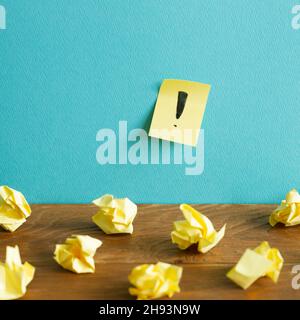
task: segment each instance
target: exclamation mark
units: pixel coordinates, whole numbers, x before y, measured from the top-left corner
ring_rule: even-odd
[[[180,91],[178,93],[178,97],[176,113],[176,119],[178,120],[181,116],[184,110],[186,102],[188,95],[186,92]],[[174,127],[177,127],[177,125],[174,125]]]

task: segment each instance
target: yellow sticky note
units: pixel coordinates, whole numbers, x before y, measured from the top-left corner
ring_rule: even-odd
[[[277,282],[283,265],[283,259],[278,249],[270,247],[267,241],[263,241],[258,247],[253,250],[247,249],[238,262],[227,274],[227,277],[244,289],[246,289],[254,283],[258,279],[261,277],[267,276],[275,283]]]
[[[97,250],[103,243],[99,240],[86,235],[74,235],[71,237],[66,239],[65,244],[58,244],[55,249],[54,256],[55,261],[59,264],[65,269],[69,270],[76,273],[95,273],[95,267],[94,256]]]
[[[31,209],[25,198],[22,193],[6,186],[0,186],[0,226],[6,230],[12,232],[21,226],[31,214]]]
[[[94,204],[99,207],[98,213],[93,216],[92,219],[104,232],[108,234],[123,233],[128,233],[132,234],[133,230],[133,221],[137,213],[137,206],[132,201],[127,198],[117,199],[111,195],[107,194],[93,201]]]
[[[30,264],[26,262],[22,264],[19,250],[18,246],[12,247],[8,246],[6,249],[6,259],[5,263],[0,262],[0,300],[8,300],[17,299],[23,296],[26,292],[28,284],[32,281],[35,272],[35,268]]]
[[[210,85],[191,81],[168,79],[163,81],[157,99],[149,133],[149,136],[156,138],[193,146],[196,146],[207,101],[210,90]]]
[[[177,266],[161,262],[156,263],[158,264],[145,264],[135,267],[131,272],[128,278],[130,282],[134,287],[129,288],[129,293],[134,296],[137,296],[137,300],[157,299],[167,295],[170,299],[175,293],[180,292],[179,282],[181,278],[183,269]]]
[[[198,251],[204,253],[208,252],[210,250],[218,244],[224,236],[226,227],[225,225],[217,232],[214,228],[213,224],[207,217],[190,206],[186,204],[182,204],[180,208],[185,218],[185,220],[178,221],[174,222],[174,229],[171,233],[171,238],[173,243],[177,244],[179,248],[183,250],[189,247],[194,244],[198,244]]]
[[[274,227],[277,223],[281,223],[288,227],[300,224],[300,195],[296,189],[292,189],[286,196],[286,199],[282,201],[280,206],[275,209],[270,216],[269,221],[270,225]]]

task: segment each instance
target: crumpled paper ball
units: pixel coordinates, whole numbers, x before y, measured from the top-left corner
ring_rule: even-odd
[[[288,227],[288,226],[292,226],[300,224],[300,195],[296,189],[292,189],[286,196],[286,199],[282,201],[280,206],[275,209],[270,216],[269,221],[269,222],[271,226],[275,226],[277,223],[281,223]]]
[[[173,243],[177,244],[179,248],[183,250],[189,247],[194,244],[198,244],[198,251],[202,253],[206,253],[218,244],[220,240],[224,237],[226,225],[225,225],[217,232],[214,228],[213,224],[207,217],[190,206],[186,204],[182,204],[180,208],[186,220],[176,221],[174,223],[174,229],[171,233],[171,238]]]
[[[86,235],[74,235],[66,240],[64,244],[57,244],[55,249],[54,256],[55,261],[59,264],[65,269],[69,270],[76,273],[95,273],[95,267],[94,256],[97,250],[103,243],[99,240]]]
[[[135,267],[131,272],[128,278],[130,282],[134,287],[129,288],[129,293],[134,296],[137,296],[137,300],[157,299],[167,295],[170,299],[175,293],[180,292],[179,284],[182,274],[183,268],[173,265],[161,262],[156,263],[158,264],[145,264]]]
[[[35,268],[30,264],[26,262],[22,264],[19,250],[18,246],[13,247],[7,246],[6,249],[6,259],[5,263],[0,262],[0,300],[10,300],[17,299],[25,295],[27,288],[28,284],[32,281],[35,272]]]
[[[132,234],[133,230],[133,221],[137,213],[137,206],[131,201],[127,198],[117,199],[111,195],[107,194],[93,201],[94,204],[100,208],[97,214],[95,214],[92,218],[95,224],[99,226],[105,233],[109,234],[124,233],[128,233]]]
[[[6,186],[0,186],[0,226],[6,230],[12,232],[19,228],[26,220],[31,214],[31,209],[25,198],[22,193]]]
[[[244,289],[246,289],[252,285],[255,281],[261,277],[267,276],[275,283],[277,282],[283,265],[283,259],[278,249],[270,247],[268,242],[264,240],[258,247],[253,250],[249,249],[246,250],[236,265],[227,273],[227,277]]]

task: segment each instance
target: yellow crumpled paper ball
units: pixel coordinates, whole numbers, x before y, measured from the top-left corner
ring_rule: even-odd
[[[244,289],[246,289],[254,283],[258,278],[266,276],[268,277],[275,283],[277,282],[283,265],[283,259],[278,249],[270,247],[268,242],[264,240],[258,247],[253,250],[249,249],[246,250],[236,265],[227,273],[227,277]]]
[[[25,198],[21,192],[17,191],[6,186],[0,186],[0,226],[6,230],[12,232],[21,226],[31,214],[31,209]]]
[[[32,280],[34,276],[35,269],[32,265],[27,262],[22,264],[19,250],[18,246],[13,247],[7,246],[6,249],[6,259],[5,263],[0,262],[0,300],[10,300],[17,299],[23,296],[26,292],[27,286]]]
[[[119,199],[114,198],[112,195],[107,194],[93,201],[94,204],[100,208],[97,214],[95,214],[92,218],[95,224],[99,226],[105,233],[109,234],[124,233],[128,233],[132,234],[133,230],[133,221],[137,213],[137,206],[131,201],[127,198]]]
[[[65,244],[57,244],[55,249],[54,256],[55,261],[59,264],[65,269],[69,270],[76,273],[95,273],[95,263],[93,258],[97,250],[103,243],[99,240],[86,235],[74,235],[66,239]]]
[[[180,292],[179,284],[182,274],[183,268],[173,265],[161,262],[156,263],[158,264],[145,264],[135,267],[131,272],[128,278],[130,282],[134,287],[129,288],[129,293],[134,296],[137,296],[137,300],[157,299],[167,295],[170,299],[175,293]]]
[[[281,223],[287,226],[293,226],[299,224],[300,224],[300,195],[296,189],[292,189],[286,196],[286,199],[282,201],[280,206],[275,209],[270,216],[269,221],[270,225],[274,227],[277,223]]]
[[[203,253],[207,252],[217,245],[220,240],[224,237],[226,225],[225,225],[217,232],[214,228],[213,224],[207,217],[190,206],[186,204],[182,204],[180,208],[186,220],[176,221],[174,223],[174,229],[171,233],[171,238],[173,243],[177,244],[179,248],[183,250],[186,249],[192,245],[198,243],[198,251]]]

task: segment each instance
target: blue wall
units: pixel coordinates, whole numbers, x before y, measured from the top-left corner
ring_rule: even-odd
[[[7,29],[0,32],[0,184],[7,184],[23,192],[31,203],[75,203],[88,202],[106,192],[121,196],[128,196],[138,203],[174,203],[181,202],[214,203],[277,203],[291,187],[300,187],[300,32],[291,28],[291,8],[300,1],[276,0],[201,0],[44,0],[16,1],[0,0],[7,10]],[[184,176],[184,166],[172,165],[115,165],[100,166],[96,160],[96,151],[99,145],[95,137],[100,128],[117,128],[119,120],[127,120],[129,129],[146,127],[151,116],[160,83],[165,78],[187,79],[211,84],[212,88],[202,126],[205,131],[205,172],[199,176]]]

